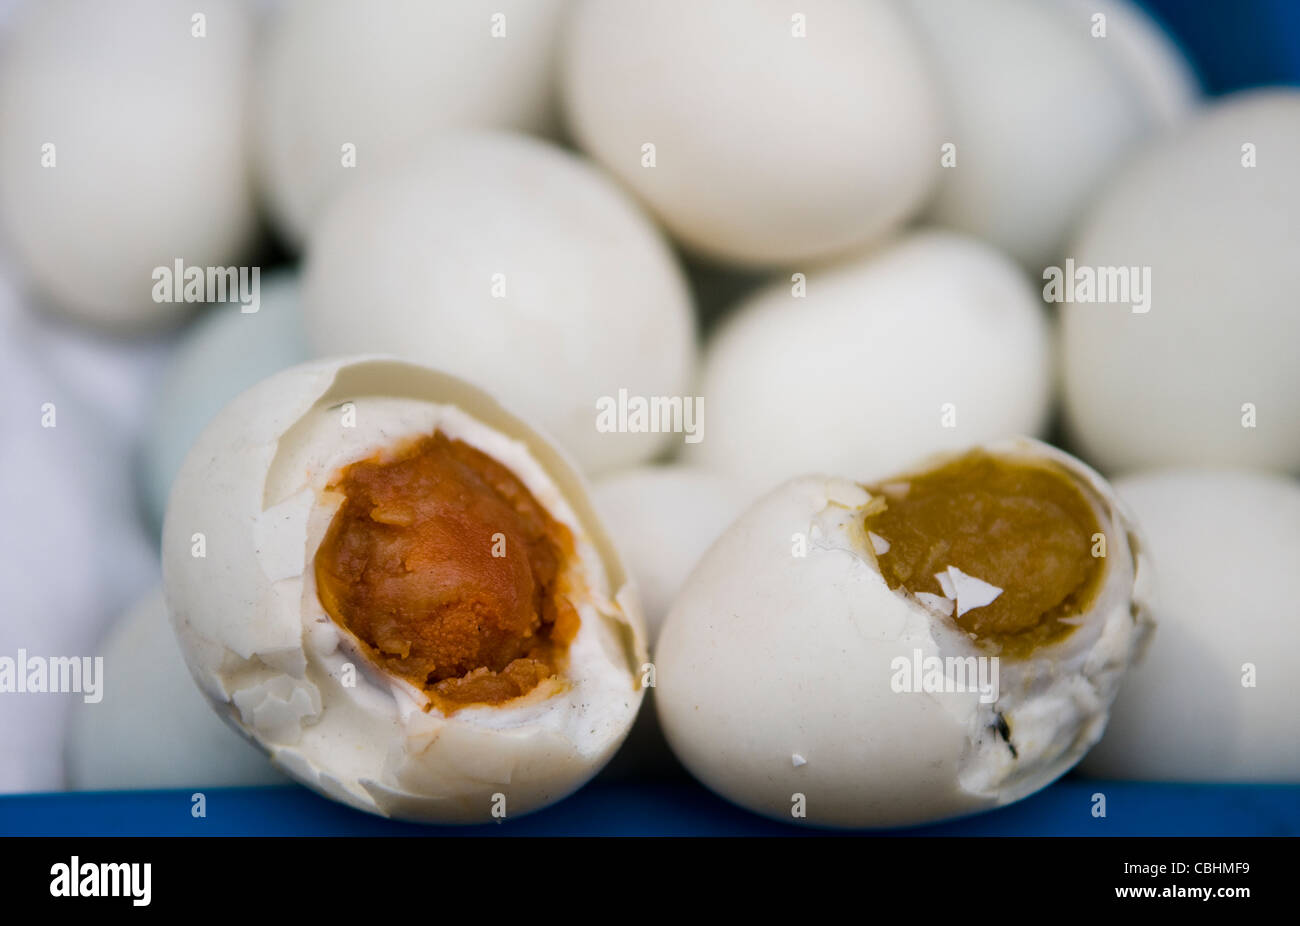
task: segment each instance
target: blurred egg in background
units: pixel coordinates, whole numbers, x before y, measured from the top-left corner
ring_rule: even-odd
[[[319,355],[376,352],[400,355],[458,375],[491,391],[556,438],[589,473],[646,461],[663,449],[669,434],[598,430],[596,414],[602,400],[617,400],[620,389],[637,396],[681,396],[691,384],[695,359],[695,328],[690,295],[677,259],[652,223],[610,179],[588,162],[546,142],[504,133],[444,133],[426,141],[402,164],[353,187],[331,206],[310,240],[302,299],[308,340]]]
[[[1297,734],[1295,705],[1300,701],[1300,633],[1293,579],[1300,556],[1300,484],[1276,475],[1237,469],[1158,469],[1118,480],[1116,488],[1144,528],[1144,547],[1153,559],[1159,594],[1154,612],[1159,628],[1140,670],[1124,681],[1105,736],[1084,761],[1083,770],[1098,777],[1164,781],[1300,781],[1300,738]]]
[[[221,720],[193,682],[169,625],[161,590],[156,590],[134,605],[114,626],[102,645],[105,691],[113,694],[99,704],[73,703],[67,744],[68,784],[75,790],[94,790],[252,786],[285,782],[286,778],[272,767],[267,756]]]
[[[140,450],[140,486],[147,515],[154,530],[160,529],[171,484],[189,448],[205,426],[231,399],[271,374],[307,360],[308,352],[300,314],[298,275],[292,270],[282,270],[263,279],[257,312],[243,312],[239,306],[214,306],[185,333],[158,385]]]
[[[894,2],[810,0],[795,9],[776,0],[718,0],[704,5],[685,0],[580,0],[566,38],[563,74],[566,115],[579,144],[640,198],[686,248],[723,262],[762,266],[831,258],[879,238],[917,212],[934,186],[941,119],[937,89],[916,38]]]
[[[257,71],[255,148],[263,191],[280,232],[299,246],[329,200],[354,177],[382,175],[392,159],[433,130],[449,128],[493,128],[552,133],[557,125],[556,73],[558,66],[557,45],[570,0],[495,0],[490,4],[478,2],[430,3],[425,0],[387,0],[381,3],[359,3],[354,0],[289,0],[274,11]]]
[[[595,482],[594,501],[630,566],[639,587],[651,647],[670,605],[700,557],[752,499],[735,482],[714,471],[677,465],[641,467],[623,470]]]
[[[1300,89],[1245,92],[1225,97],[1198,113],[1188,124],[1137,156],[1098,198],[1068,251],[1078,266],[1127,268],[1132,284],[1149,284],[1141,300],[1100,304],[1079,301],[1062,306],[1062,351],[1066,422],[1072,436],[1090,457],[1113,471],[1183,463],[1256,465],[1300,473],[1300,366],[1295,363],[1300,336]]]
[[[703,441],[683,447],[683,460],[723,472],[755,495],[803,472],[854,472],[866,478],[901,468],[909,458],[1009,434],[1038,434],[1046,425],[1051,392],[1049,323],[1038,294],[1011,260],[979,240],[943,231],[921,231],[862,258],[777,281],[744,302],[716,331],[706,353],[701,387],[706,402],[708,431]]]
[[[0,69],[0,230],[19,258],[41,305],[83,321],[110,328],[141,329],[175,323],[192,305],[152,300],[153,271],[179,260],[194,266],[221,265],[248,257],[255,225],[246,115],[246,75],[251,71],[253,31],[248,6],[238,0],[214,0],[200,13],[164,0],[126,0],[110,3],[53,0],[22,5],[10,22]]]
[[[1093,37],[1091,19],[1071,3],[1034,0],[915,0],[908,4],[938,65],[949,117],[943,142],[952,145],[928,219],[982,238],[1002,248],[1034,274],[1057,255],[1071,224],[1101,182],[1142,140],[1155,132],[1178,104],[1168,104],[1169,91],[1152,96],[1145,91],[1152,81],[1129,68],[1130,57],[1113,52],[1111,36]],[[1173,63],[1156,84],[1182,86],[1184,71]],[[1139,13],[1106,25],[1115,33],[1132,32]],[[1144,54],[1146,65],[1159,67],[1158,61]]]

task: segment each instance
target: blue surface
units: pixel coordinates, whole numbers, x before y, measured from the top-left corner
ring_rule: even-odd
[[[1141,5],[1163,25],[1182,47],[1201,79],[1205,90],[1212,95],[1250,87],[1274,84],[1300,85],[1300,2],[1296,0],[1140,0]]]
[[[471,835],[616,836],[774,836],[832,832],[767,821],[732,806],[698,786],[685,782],[659,785],[595,784],[548,810],[495,825],[447,827],[396,823],[351,810],[295,786],[205,790],[207,818],[191,817],[191,791],[44,794],[0,796],[0,835],[96,836],[100,835],[299,836]],[[956,836],[1295,836],[1300,835],[1300,785],[1165,785],[1068,779],[1016,805],[955,822],[877,835]],[[1107,817],[1092,817],[1093,794],[1105,793]]]

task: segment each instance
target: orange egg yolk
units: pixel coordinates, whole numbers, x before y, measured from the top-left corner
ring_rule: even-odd
[[[347,466],[330,488],[345,496],[315,557],[315,574],[320,601],[331,618],[355,637],[376,666],[411,683],[429,696],[431,705],[449,712],[469,704],[499,704],[526,694],[563,671],[568,645],[577,633],[580,618],[570,600],[566,566],[574,555],[574,540],[568,528],[554,519],[508,468],[470,445],[437,432],[384,459],[369,459]]]

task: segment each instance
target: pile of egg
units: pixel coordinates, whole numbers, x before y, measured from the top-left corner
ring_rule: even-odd
[[[622,561],[644,607],[619,604],[660,675],[619,768],[661,768],[667,741],[689,770],[724,797],[789,820],[781,795],[807,790],[811,821],[845,826],[927,822],[1014,800],[1065,773],[1102,733],[1107,702],[1080,721],[1079,741],[1019,776],[956,757],[984,748],[862,693],[835,611],[861,577],[832,555],[810,591],[808,575],[779,561],[741,581],[768,555],[764,534],[862,504],[862,485],[977,445],[1061,463],[1096,490],[1100,514],[1134,528],[1132,559],[1154,575],[1150,640],[1124,638],[1124,680],[1096,682],[1109,705],[1110,728],[1081,770],[1112,779],[1300,782],[1300,607],[1287,578],[1300,560],[1300,88],[1262,88],[1208,100],[1172,39],[1129,0],[208,0],[200,14],[161,0],[11,3],[0,20],[0,584],[19,595],[0,629],[0,654],[104,655],[105,699],[0,694],[0,792],[278,781],[279,772],[208,710],[189,677],[281,770],[338,800],[414,820],[477,819],[447,808],[482,782],[438,783],[429,768],[344,771],[326,749],[278,745],[286,712],[306,710],[282,691],[276,714],[234,711],[203,647],[229,630],[178,565],[169,564],[167,606],[156,589],[166,511],[233,513],[273,467],[296,416],[333,396],[329,377],[384,382],[395,394],[443,410],[456,397],[488,446],[527,446],[542,470],[530,484],[571,502],[601,585],[618,597]],[[610,757],[637,705],[598,714],[612,726],[568,767],[540,766],[523,808],[542,806],[579,786]],[[624,406],[657,398],[698,410],[694,430],[638,427]],[[917,784],[909,763],[863,758],[868,728],[879,749],[906,722],[920,765],[941,770]],[[223,300],[186,292],[184,268],[242,268]],[[467,733],[464,765],[507,760]],[[265,446],[262,462],[182,462]],[[254,543],[232,524],[206,541],[234,546]],[[167,543],[189,548],[187,526],[170,525]],[[853,711],[822,710],[824,697],[852,700]],[[1121,297],[1084,284],[1123,280]]]

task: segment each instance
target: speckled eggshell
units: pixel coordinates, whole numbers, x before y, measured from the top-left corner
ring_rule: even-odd
[[[1156,124],[1125,63],[1108,52],[1103,39],[1092,39],[1090,22],[1059,3],[1034,0],[913,0],[907,8],[920,27],[945,91],[950,119],[942,141],[956,146],[956,166],[945,167],[928,215],[936,223],[986,239],[1020,261],[1036,276],[1043,266],[1057,257],[1069,229],[1095,189]]]
[[[554,146],[522,136],[493,133],[457,133],[433,138],[400,167],[352,187],[334,204],[311,238],[303,290],[305,324],[310,343],[321,357],[359,352],[386,352],[435,366],[489,389],[554,438],[590,473],[649,460],[675,437],[669,433],[597,431],[597,403],[626,389],[631,396],[682,396],[690,386],[696,359],[690,293],[674,256],[652,224],[616,186],[589,163]]]
[[[301,244],[328,201],[353,180],[384,170],[389,161],[429,132],[449,128],[493,128],[545,131],[556,124],[557,43],[570,0],[458,0],[452,3],[402,0],[360,4],[351,0],[290,0],[273,20],[258,72],[257,152],[262,184],[279,227],[293,243]],[[344,166],[343,145],[355,146],[355,166]]]
[[[820,470],[883,475],[929,453],[1016,433],[1036,433],[1044,424],[1051,394],[1048,323],[1039,295],[1014,263],[985,244],[947,232],[922,232],[862,259],[806,274],[806,296],[795,298],[790,281],[779,280],[740,305],[715,334],[706,354],[702,383],[706,425],[702,441],[683,448],[682,460],[724,472],[755,496],[800,473]]]
[[[139,456],[139,481],[147,514],[155,527],[161,527],[170,487],[191,445],[205,426],[232,398],[271,374],[309,359],[300,313],[298,277],[292,272],[263,277],[258,312],[242,313],[238,305],[212,306],[187,333],[169,362],[159,384]]]
[[[97,703],[75,702],[72,707],[66,750],[69,787],[78,790],[105,790],[253,786],[286,782],[263,753],[221,720],[195,685],[182,658],[159,589],[135,606],[116,623],[95,654],[103,657],[103,698]]]
[[[565,797],[597,772],[627,735],[643,697],[639,671],[647,657],[639,605],[574,468],[554,446],[479,390],[452,376],[391,358],[352,357],[309,363],[280,372],[240,395],[211,422],[192,448],[173,486],[163,533],[164,586],[168,610],[185,659],[201,689],[224,716],[267,750],[275,766],[325,796],[373,814],[425,822],[489,822],[529,812]],[[374,667],[347,632],[328,617],[316,594],[313,558],[342,499],[327,487],[343,466],[434,430],[465,440],[512,470],[538,501],[573,532],[580,575],[569,598],[581,619],[558,687],[545,686],[503,705],[471,705],[445,716],[415,687]]]
[[[1159,628],[1142,663],[1125,679],[1104,737],[1083,763],[1082,770],[1097,777],[1163,781],[1300,783],[1300,745],[1295,710],[1300,701],[1300,600],[1295,593],[1296,564],[1300,562],[1300,484],[1276,475],[1233,469],[1162,469],[1118,479],[1116,490],[1143,525],[1157,585],[1154,609]]]
[[[702,783],[743,807],[785,822],[847,827],[893,827],[926,823],[1004,805],[1033,793],[1067,771],[1100,736],[1121,677],[1151,630],[1143,605],[1148,574],[1129,520],[1099,476],[1078,461],[1038,441],[1013,440],[987,447],[993,453],[1053,460],[1076,476],[1094,506],[1108,542],[1103,586],[1072,634],[1023,658],[1001,661],[998,698],[986,704],[974,690],[910,691],[895,689],[895,660],[934,656],[964,659],[979,652],[956,623],[886,585],[860,518],[872,498],[860,484],[841,478],[806,476],[787,482],[758,501],[728,529],[695,569],[668,615],[655,651],[657,713],[673,752]],[[807,538],[805,556],[796,552],[795,537]],[[1010,735],[999,735],[1000,717]]]
[[[562,80],[568,122],[580,145],[641,198],[680,242],[703,255],[742,265],[778,265],[828,258],[877,239],[918,210],[936,182],[941,119],[935,84],[912,30],[892,0],[809,0],[794,6],[774,0],[625,0],[615,3],[587,0],[578,4],[567,37]]]
[[[0,223],[36,293],[53,309],[95,325],[136,329],[166,325],[194,308],[185,302],[154,302],[152,271],[181,259],[189,266],[227,266],[244,256],[255,228],[254,199],[246,146],[245,108],[252,41],[252,17],[246,5],[230,0],[205,1],[206,36],[192,36],[194,9],[162,0],[124,0],[110,4],[46,0],[26,5],[14,19],[0,67]],[[47,144],[53,144],[54,166],[44,166]]]
[[[1246,465],[1300,472],[1300,367],[1294,355],[1300,340],[1300,169],[1300,89],[1270,89],[1222,97],[1180,131],[1146,151],[1107,187],[1076,235],[1069,253],[1079,267],[1135,267],[1150,271],[1149,311],[1136,313],[1125,303],[1062,304],[1061,345],[1066,420],[1071,437],[1088,457],[1112,472],[1161,465]],[[1242,166],[1247,143],[1255,147],[1256,167]]]

